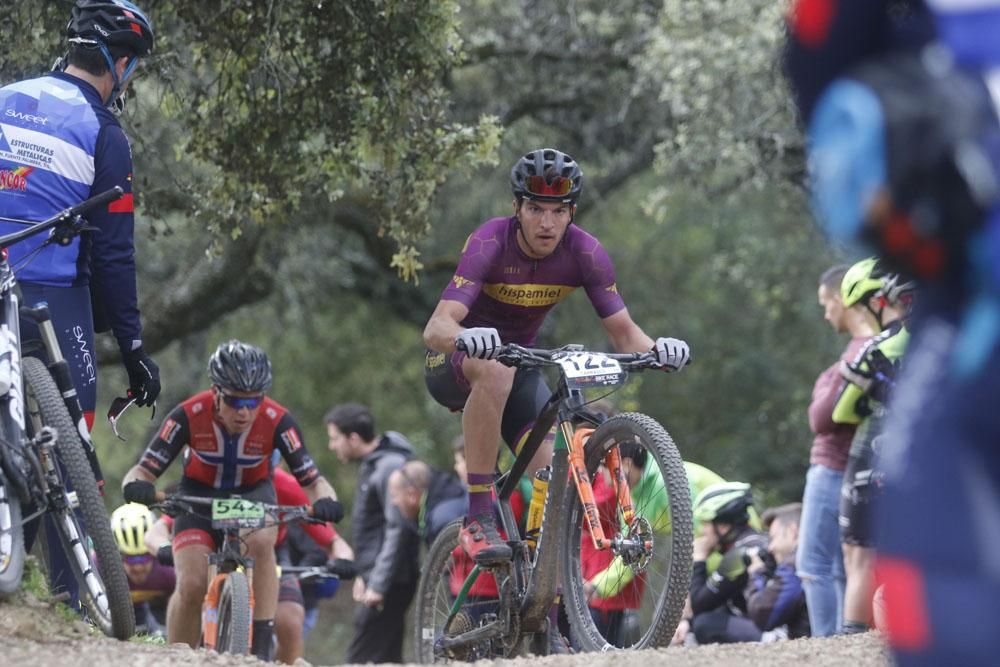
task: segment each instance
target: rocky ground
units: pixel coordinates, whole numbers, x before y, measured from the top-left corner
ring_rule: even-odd
[[[185,647],[158,645],[142,641],[119,642],[97,635],[85,624],[59,613],[51,603],[40,600],[30,593],[22,593],[0,605],[0,663],[7,665],[46,665],[58,667],[143,667],[211,665],[260,665],[254,658],[225,656]],[[787,641],[765,645],[724,645],[654,650],[637,653],[589,654],[497,661],[507,667],[520,667],[543,664],[547,667],[623,667],[642,664],[646,667],[728,667],[732,665],[758,665],[762,667],[813,667],[817,666],[884,667],[890,663],[886,649],[876,633],[859,636]]]

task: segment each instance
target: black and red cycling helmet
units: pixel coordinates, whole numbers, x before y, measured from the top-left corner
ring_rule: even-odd
[[[99,48],[101,44],[116,55],[125,53],[138,57],[144,56],[152,51],[155,36],[152,23],[146,14],[133,3],[126,0],[76,0],[66,31],[70,41]]]
[[[511,169],[511,187],[515,198],[552,202],[575,203],[581,193],[583,180],[582,172],[578,164],[571,156],[555,149],[545,148],[532,151],[521,157]]]

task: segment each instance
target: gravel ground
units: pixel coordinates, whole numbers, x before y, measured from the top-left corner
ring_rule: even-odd
[[[166,646],[137,641],[120,642],[96,635],[85,623],[63,619],[51,605],[23,592],[17,599],[0,604],[0,664],[43,665],[59,667],[143,667],[211,665],[260,665],[256,659],[245,657],[222,656],[202,650],[192,650],[184,646]],[[496,667],[523,667],[542,664],[546,667],[630,667],[640,663],[645,667],[725,667],[743,665],[766,667],[818,667],[847,665],[851,667],[885,667],[890,664],[886,648],[876,632],[858,636],[788,641],[765,645],[744,644],[662,649],[639,652],[607,654],[587,654],[495,661]]]

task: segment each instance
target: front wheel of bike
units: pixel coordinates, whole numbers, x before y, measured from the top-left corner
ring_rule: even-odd
[[[218,626],[216,644],[216,650],[220,653],[247,655],[250,651],[250,640],[252,624],[252,612],[250,604],[250,587],[246,574],[240,571],[234,571],[227,576],[221,588],[218,605]]]
[[[638,413],[624,413],[608,419],[592,433],[585,447],[587,473],[597,489],[604,489],[597,499],[606,538],[619,541],[620,546],[603,550],[594,549],[591,535],[584,521],[584,509],[576,492],[569,493],[563,544],[564,600],[575,643],[584,651],[649,648],[668,645],[679,622],[691,579],[693,529],[690,491],[682,459],[671,437],[656,420]],[[607,469],[602,466],[609,451],[616,447],[626,452],[637,467],[629,481],[636,519],[626,527]],[[588,599],[584,585],[600,573],[598,591]]]
[[[9,483],[0,474],[0,598],[5,597],[17,591],[20,585],[23,572],[25,557],[21,507],[19,499],[10,487]]]
[[[33,433],[38,433],[43,426],[49,426],[57,430],[56,451],[74,494],[67,494],[67,502],[74,496],[79,506],[79,514],[65,502],[63,508],[52,508],[48,510],[56,526],[67,560],[80,586],[80,597],[91,619],[106,635],[125,640],[135,633],[134,612],[122,559],[111,529],[109,517],[79,435],[54,380],[45,365],[37,358],[25,357],[22,366],[25,383],[29,420]]]

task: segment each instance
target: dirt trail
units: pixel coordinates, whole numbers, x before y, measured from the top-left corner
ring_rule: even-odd
[[[29,593],[22,593],[18,598],[0,604],[0,662],[5,665],[43,665],[55,667],[143,667],[213,665],[260,665],[254,658],[226,656],[179,646],[165,646],[139,642],[120,642],[95,635],[83,622],[63,619],[49,603],[40,601]],[[864,667],[885,667],[890,664],[887,651],[876,633],[859,636],[787,641],[764,645],[721,645],[692,648],[675,648],[646,651],[639,653],[587,654],[495,661],[496,667],[522,667],[541,665],[548,667],[630,667],[639,664],[648,667],[722,667],[745,665],[767,667],[839,666]]]

